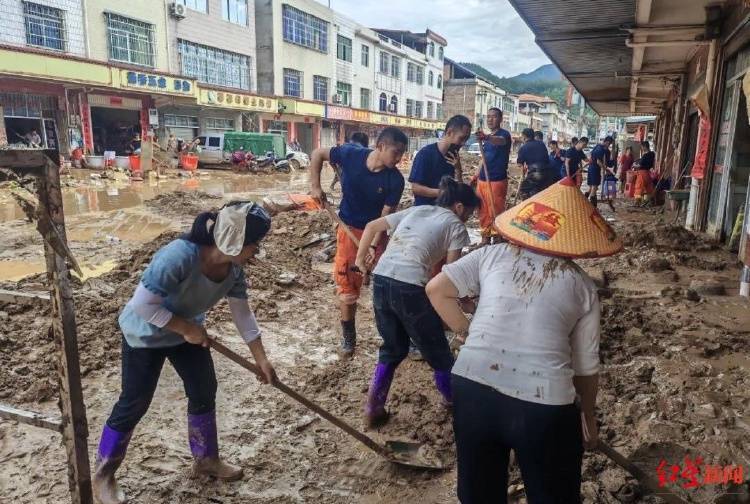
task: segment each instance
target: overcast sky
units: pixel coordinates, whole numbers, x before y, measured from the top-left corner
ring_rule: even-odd
[[[511,76],[530,71],[550,62],[534,42],[533,34],[506,0],[330,0],[331,8],[368,27],[409,30],[415,32],[423,32],[427,27],[448,39],[446,56],[457,61],[478,63],[500,76]],[[329,0],[317,0],[327,6]]]

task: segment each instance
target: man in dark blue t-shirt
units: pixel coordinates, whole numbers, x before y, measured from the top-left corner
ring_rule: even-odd
[[[444,135],[438,142],[425,146],[418,152],[413,161],[409,179],[414,197],[414,205],[433,205],[439,193],[438,187],[441,179],[445,176],[450,176],[461,182],[463,174],[458,152],[471,134],[471,122],[465,116],[457,115],[449,119],[446,125]]]
[[[522,136],[524,140],[524,145],[518,150],[517,163],[523,166],[525,176],[519,187],[519,199],[525,199],[545,189],[554,183],[560,177],[549,167],[549,154],[543,142],[535,140],[535,133],[531,128],[527,128],[522,131]]]
[[[404,188],[404,178],[396,167],[408,146],[408,137],[396,127],[386,127],[379,136],[374,150],[357,145],[347,144],[329,149],[321,148],[313,152],[310,168],[311,182],[311,196],[321,202],[325,202],[325,193],[321,190],[320,175],[324,160],[341,167],[342,200],[339,209],[339,216],[357,238],[361,237],[364,227],[371,221],[391,213],[397,208]],[[340,225],[337,232],[337,246],[334,264],[334,278],[336,283],[343,335],[342,350],[345,355],[353,355],[356,343],[355,319],[357,304],[364,276],[354,271],[358,247]],[[378,245],[382,236],[375,236],[368,261],[374,262],[383,247]]]
[[[588,195],[592,205],[597,206],[598,202],[597,195],[598,188],[601,184],[602,178],[607,166],[609,155],[609,148],[614,141],[611,136],[607,136],[592,150],[589,163],[587,177],[587,183],[589,187]]]
[[[565,159],[564,152],[560,149],[557,141],[552,139],[549,143],[550,150],[549,157],[550,168],[555,172],[559,174],[560,178],[566,177],[565,166]]]
[[[587,159],[583,150],[588,143],[588,137],[581,137],[580,139],[576,139],[566,153],[565,170],[564,176],[568,176],[575,179],[577,186],[580,188],[582,181],[582,176],[579,170],[582,162]]]
[[[486,122],[492,134],[487,135],[480,131],[477,134],[477,138],[483,142],[483,152],[487,170],[487,177],[481,164],[478,169],[477,180],[477,192],[482,200],[482,204],[479,210],[479,220],[482,239],[482,244],[488,244],[493,236],[497,235],[493,224],[496,216],[505,211],[508,185],[507,174],[512,138],[510,133],[501,127],[504,113],[499,108],[493,107],[488,110]]]

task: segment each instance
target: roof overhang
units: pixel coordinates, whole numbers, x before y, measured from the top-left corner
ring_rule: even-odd
[[[535,35],[537,44],[568,79],[595,111],[601,115],[632,115],[655,114],[678,92],[681,81],[686,74],[688,62],[701,47],[709,43],[704,37],[707,6],[722,3],[715,0],[603,0],[595,2],[588,0],[567,0],[563,9],[557,0],[509,0],[519,14]]]

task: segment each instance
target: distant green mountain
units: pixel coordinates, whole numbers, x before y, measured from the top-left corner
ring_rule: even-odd
[[[567,82],[561,78],[561,72],[552,64],[544,65],[529,73],[524,73],[508,78],[501,78],[482,66],[474,63],[459,63],[463,66],[475,73],[479,76],[509,92],[516,94],[526,93],[549,97],[557,101],[559,105],[565,106],[567,87]]]

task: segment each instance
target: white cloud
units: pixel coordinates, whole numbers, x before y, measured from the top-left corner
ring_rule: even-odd
[[[511,76],[524,72],[529,72],[550,61],[535,43],[532,33],[507,0],[407,0],[330,0],[331,8],[369,27],[407,30],[419,32],[429,28],[447,38],[446,56],[457,61],[478,63],[500,76]],[[328,0],[317,0],[328,6]]]

